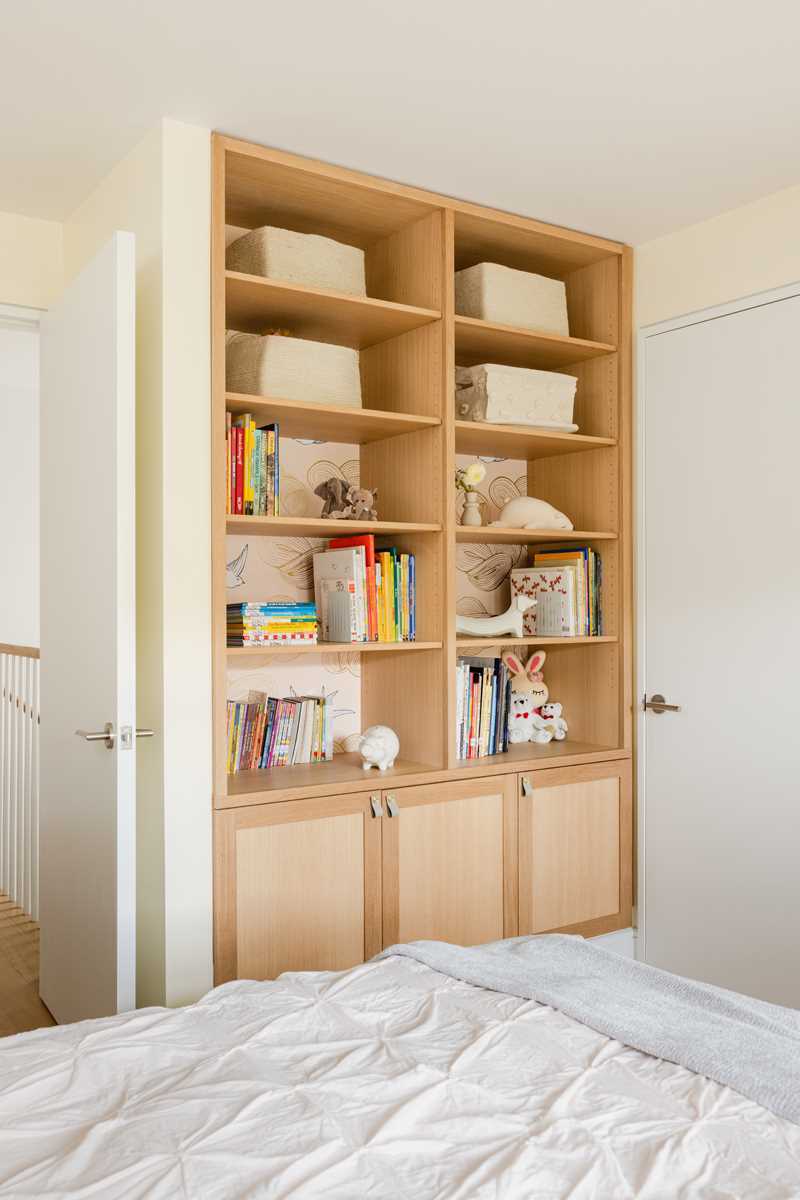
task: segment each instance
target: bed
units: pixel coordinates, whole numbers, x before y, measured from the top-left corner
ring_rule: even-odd
[[[148,1009],[121,1016],[19,1035],[0,1042],[0,1197],[165,1198],[324,1197],[328,1200],[482,1200],[670,1198],[773,1200],[800,1196],[800,1126],[719,1083],[627,1046],[549,1005],[466,982],[402,950],[341,973],[294,973],[271,982],[240,981],[220,986],[195,1005],[180,1010]]]

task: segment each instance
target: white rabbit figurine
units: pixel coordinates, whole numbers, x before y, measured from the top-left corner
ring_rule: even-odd
[[[555,734],[547,727],[540,713],[541,708],[548,702],[549,692],[540,672],[546,657],[545,651],[535,651],[524,666],[514,652],[506,651],[501,657],[511,674],[511,701],[508,719],[509,743],[516,744],[530,742],[545,744],[550,742]]]
[[[393,768],[400,746],[398,736],[390,727],[375,725],[364,731],[359,740],[359,748],[362,758],[362,768],[367,771],[374,765],[382,772]]]
[[[491,523],[494,526],[540,530],[552,529],[571,530],[575,527],[567,516],[545,501],[533,497],[526,496],[512,498],[504,506],[497,520]]]

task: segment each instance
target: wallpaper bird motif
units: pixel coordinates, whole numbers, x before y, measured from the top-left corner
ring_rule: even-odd
[[[355,739],[361,728],[360,695],[360,654],[344,650],[334,656],[310,654],[282,655],[279,661],[250,665],[238,663],[228,669],[228,698],[243,701],[251,689],[287,697],[292,687],[299,694],[323,694],[333,697],[335,751],[355,749]],[[227,536],[227,598],[230,603],[249,601],[306,601],[313,598],[313,552],[326,547],[323,539],[300,537],[273,538],[248,535]],[[281,438],[281,510],[284,516],[319,516],[323,501],[313,493],[316,486],[335,474],[357,487],[359,480],[359,447],[307,439]],[[457,550],[457,611],[464,615],[493,615],[508,607],[510,570],[525,563],[525,547],[464,543]],[[479,491],[483,524],[495,519],[507,500],[526,493],[526,463],[488,456],[481,459],[488,471]],[[458,455],[457,466],[467,466],[474,459]],[[459,493],[458,506],[463,507],[463,495]]]

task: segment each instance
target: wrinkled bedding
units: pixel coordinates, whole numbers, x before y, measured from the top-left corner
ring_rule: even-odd
[[[275,982],[226,984],[186,1010],[149,1009],[118,1017],[25,1034],[0,1041],[0,1197],[143,1198],[325,1197],[329,1200],[489,1200],[671,1198],[772,1200],[800,1196],[800,1129],[732,1091],[687,1070],[631,1049],[548,1007],[460,982],[408,958],[392,957],[342,973],[287,974]]]

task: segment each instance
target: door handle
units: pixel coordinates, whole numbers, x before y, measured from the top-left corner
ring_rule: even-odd
[[[370,805],[373,818],[381,818],[383,815],[383,810],[379,793],[375,793],[370,796]]]
[[[114,729],[113,723],[107,722],[103,731],[95,731],[75,730],[76,735],[90,742],[103,741],[107,749],[113,749],[116,737]]]
[[[678,712],[682,711],[681,706],[673,704],[666,703],[664,695],[655,692],[649,701],[645,695],[643,702],[643,706],[644,710],[650,710],[657,714],[668,712]]]
[[[399,811],[395,796],[392,792],[386,795],[386,801],[388,816],[392,818],[397,816]]]
[[[155,736],[155,731],[151,729],[142,729],[136,728],[135,734],[137,738],[147,738]]]

